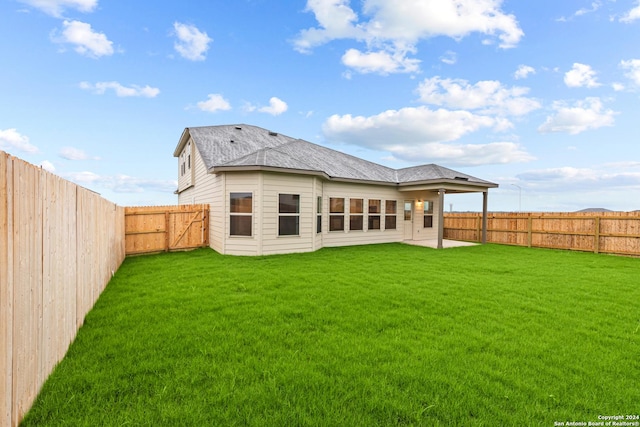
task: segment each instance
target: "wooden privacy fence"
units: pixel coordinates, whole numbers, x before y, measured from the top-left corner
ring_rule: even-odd
[[[209,204],[204,204],[190,205],[138,207],[126,207],[125,214],[126,255],[191,249],[201,247],[208,246],[209,230]]]
[[[0,426],[16,426],[31,406],[42,385],[56,364],[62,359],[89,311],[124,258],[124,209],[104,199],[92,192],[0,151]]]
[[[640,256],[640,212],[600,212],[596,213],[488,213],[487,242],[523,246],[573,250],[626,255]],[[444,237],[453,240],[480,241],[482,216],[480,213],[448,213],[444,219]]]

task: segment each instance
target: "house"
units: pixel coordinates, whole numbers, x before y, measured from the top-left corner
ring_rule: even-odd
[[[421,240],[436,240],[442,248],[444,193],[483,192],[484,219],[486,216],[488,190],[498,185],[434,164],[423,165],[396,170],[318,145],[251,125],[242,124],[185,128],[173,154],[178,160],[178,204],[210,203],[210,246],[219,253],[237,255],[259,255],[314,251],[326,247]],[[485,219],[483,237],[487,233]]]

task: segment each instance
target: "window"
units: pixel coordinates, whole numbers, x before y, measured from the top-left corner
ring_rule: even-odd
[[[363,230],[363,199],[350,199],[350,230]]]
[[[344,198],[330,198],[330,216],[329,231],[344,231]]]
[[[385,203],[385,230],[396,230],[396,200],[386,200]]]
[[[252,193],[244,192],[246,193],[230,193],[230,236],[252,236]]]
[[[279,211],[278,232],[279,236],[299,235],[299,217],[300,195],[294,194],[279,194]]]
[[[432,228],[433,226],[433,202],[431,201],[424,201],[424,225],[423,223],[424,228]]]
[[[368,213],[369,213],[368,218],[368,230],[380,230],[381,210],[381,200],[369,200]]]
[[[322,197],[318,195],[317,200],[317,215],[316,232],[321,234],[322,230]]]

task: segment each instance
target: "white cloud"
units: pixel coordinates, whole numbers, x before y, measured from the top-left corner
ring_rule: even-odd
[[[517,175],[518,178],[527,182],[527,187],[539,190],[554,191],[574,191],[578,190],[585,191],[605,191],[609,192],[615,189],[640,189],[640,172],[629,170],[623,165],[613,168],[609,165],[602,165],[588,168],[563,167],[533,170]]]
[[[60,149],[59,156],[65,159],[70,160],[100,160],[100,157],[90,156],[84,151],[73,147],[68,146]]]
[[[80,172],[74,172],[62,173],[61,176],[80,185],[87,186],[91,185],[95,183],[99,183],[102,179],[99,175],[92,172],[86,171]]]
[[[587,168],[561,167],[559,168],[551,168],[529,171],[516,176],[521,179],[529,181],[551,181],[558,180],[556,181],[575,180],[595,180],[595,174],[593,170]]]
[[[636,20],[640,19],[640,0],[636,2],[636,6],[631,9],[620,18],[620,22],[628,23],[632,23]]]
[[[626,70],[625,76],[629,78],[635,86],[640,86],[640,59],[634,59],[630,60],[624,60],[620,62],[620,67]]]
[[[223,96],[219,94],[209,94],[206,101],[197,102],[197,106],[200,110],[213,113],[219,111],[230,110],[231,106],[227,100],[225,100]]]
[[[583,8],[579,9],[571,15],[569,17],[563,16],[555,20],[557,21],[562,22],[567,22],[572,20],[576,17],[580,17],[588,14],[593,13],[600,9],[602,5],[602,0],[598,0],[591,3],[591,8]]]
[[[55,17],[61,17],[64,10],[67,9],[72,9],[87,13],[87,12],[91,12],[98,6],[98,0],[18,0],[23,3],[29,5]]]
[[[491,117],[476,115],[467,111],[432,110],[426,107],[408,107],[397,110],[389,110],[373,116],[332,115],[323,125],[323,132],[329,140],[343,142],[375,149],[386,149],[402,145],[414,145],[435,142],[443,142],[456,140],[467,134],[483,128],[490,128],[496,125],[497,121]]]
[[[349,49],[342,58],[345,65],[354,67],[361,72],[412,72],[418,68],[419,60],[407,58],[407,53],[415,53],[417,44],[421,40],[439,36],[446,36],[458,40],[474,32],[498,38],[500,47],[507,48],[516,46],[524,34],[520,28],[515,16],[506,14],[500,9],[502,0],[387,0],[364,0],[362,4],[362,14],[368,18],[361,21],[357,13],[352,9],[348,0],[308,0],[306,10],[314,13],[319,27],[302,30],[293,42],[295,50],[305,53],[310,52],[313,48],[337,39],[350,39],[365,43],[367,47],[366,53],[356,49]]]
[[[612,88],[617,92],[623,91],[627,88],[622,84],[617,82],[613,82],[615,83],[612,83]]]
[[[592,88],[600,86],[596,78],[596,72],[589,65],[578,63],[574,63],[572,69],[565,73],[564,80],[565,84],[569,87],[583,87]]]
[[[531,161],[533,157],[517,144],[509,142],[497,142],[486,144],[445,144],[472,132],[485,128],[500,126],[500,120],[485,116],[478,115],[465,111],[432,110],[424,107],[398,109],[391,110],[369,117],[346,115],[332,115],[323,125],[323,132],[328,141],[338,143],[345,143],[372,149],[390,152],[396,158],[412,162],[432,162],[441,161],[451,165],[474,165]]]
[[[249,102],[245,101],[242,106],[241,108],[242,110],[243,111],[247,113],[254,112],[257,108],[256,106]]]
[[[573,106],[569,106],[563,102],[554,102],[553,107],[555,114],[547,117],[546,122],[539,127],[538,131],[543,133],[554,132],[566,132],[572,135],[606,126],[612,126],[614,123],[614,117],[617,113],[610,109],[605,110],[599,97],[590,97],[583,100],[575,102]]]
[[[320,28],[313,28],[302,30],[299,36],[294,42],[294,46],[297,51],[304,53],[308,53],[313,48],[335,39],[351,38],[360,39],[364,39],[366,35],[363,29],[357,25],[358,18],[354,11],[349,7],[349,0],[308,0],[305,11],[309,12],[313,12]]]
[[[613,162],[605,163],[603,166],[606,168],[613,168],[619,170],[625,168],[623,169],[634,168],[640,168],[640,161],[621,161],[617,162]]]
[[[457,61],[457,56],[456,52],[451,51],[447,51],[444,55],[440,57],[441,62],[442,62],[448,65],[454,65]]]
[[[90,24],[85,23],[78,21],[73,21],[65,20],[63,23],[63,29],[59,37],[55,31],[52,35],[52,40],[57,43],[66,43],[75,45],[74,50],[78,53],[89,57],[96,58],[103,56],[111,56],[114,52],[112,42],[108,40],[105,34],[93,31]]]
[[[419,69],[420,60],[406,58],[406,52],[398,51],[382,51],[362,53],[361,51],[352,48],[346,51],[342,58],[343,64],[361,73],[378,73],[384,75],[401,72],[406,73],[417,72]]]
[[[460,79],[444,79],[437,76],[425,79],[418,87],[421,102],[434,105],[473,110],[479,110],[484,113],[519,116],[524,115],[541,107],[539,102],[531,98],[524,96],[529,92],[529,88],[523,87],[517,87],[506,88],[498,81],[480,81],[472,85],[468,81]]]
[[[140,193],[149,191],[173,193],[178,187],[177,181],[173,180],[166,180],[148,179],[140,178],[119,174],[119,175],[104,177],[102,180],[103,186],[118,193]]]
[[[15,128],[10,128],[4,130],[0,129],[0,149],[7,150],[11,150],[15,149],[23,152],[30,153],[38,153],[39,149],[30,143],[28,137],[19,133]]]
[[[514,78],[517,79],[523,79],[527,78],[530,74],[535,74],[536,72],[535,68],[525,65],[520,65],[514,74]]]
[[[259,107],[258,111],[270,114],[276,116],[281,114],[287,111],[288,106],[285,102],[280,99],[276,97],[271,97],[269,101],[269,106],[260,108]]]
[[[451,144],[435,142],[412,146],[398,146],[391,150],[395,158],[413,162],[444,163],[451,166],[474,166],[494,164],[502,164],[526,162],[536,159],[518,144],[511,142],[495,142],[484,144]]]
[[[126,87],[115,81],[109,82],[98,82],[94,84],[86,82],[80,82],[79,87],[84,90],[87,90],[100,95],[104,94],[108,89],[112,89],[118,97],[140,97],[155,98],[161,91],[157,88],[151,87],[147,85],[143,87],[136,85],[131,85],[130,87]]]
[[[575,12],[575,16],[582,16],[596,11],[602,6],[602,2],[600,1],[595,1],[591,3],[591,8],[582,8],[578,10]]]
[[[178,39],[174,44],[175,49],[183,58],[194,61],[201,61],[205,59],[205,55],[209,48],[209,44],[213,41],[206,33],[201,31],[195,26],[181,23],[175,21],[174,26],[175,35]]]
[[[51,173],[54,173],[56,169],[52,162],[48,161],[49,160],[45,160],[41,162],[40,165],[42,168],[43,169]]]
[[[373,18],[366,24],[368,34],[375,39],[390,40],[410,43],[414,43],[420,39],[438,36],[447,36],[457,40],[475,32],[491,36],[498,34],[501,48],[508,48],[516,46],[524,34],[519,27],[515,16],[505,14],[500,8],[502,0],[365,0],[363,8],[364,12]]]
[[[163,180],[149,179],[133,177],[121,174],[102,176],[89,171],[84,171],[80,172],[72,172],[61,174],[61,176],[80,185],[88,187],[109,189],[117,193],[142,193],[148,191],[171,193],[177,188],[177,181],[173,180]]]

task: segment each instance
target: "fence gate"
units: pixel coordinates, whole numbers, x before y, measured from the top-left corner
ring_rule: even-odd
[[[208,246],[209,228],[209,204],[198,204],[196,205],[162,206],[140,207],[126,207],[125,212],[125,246],[127,255],[182,250]]]

